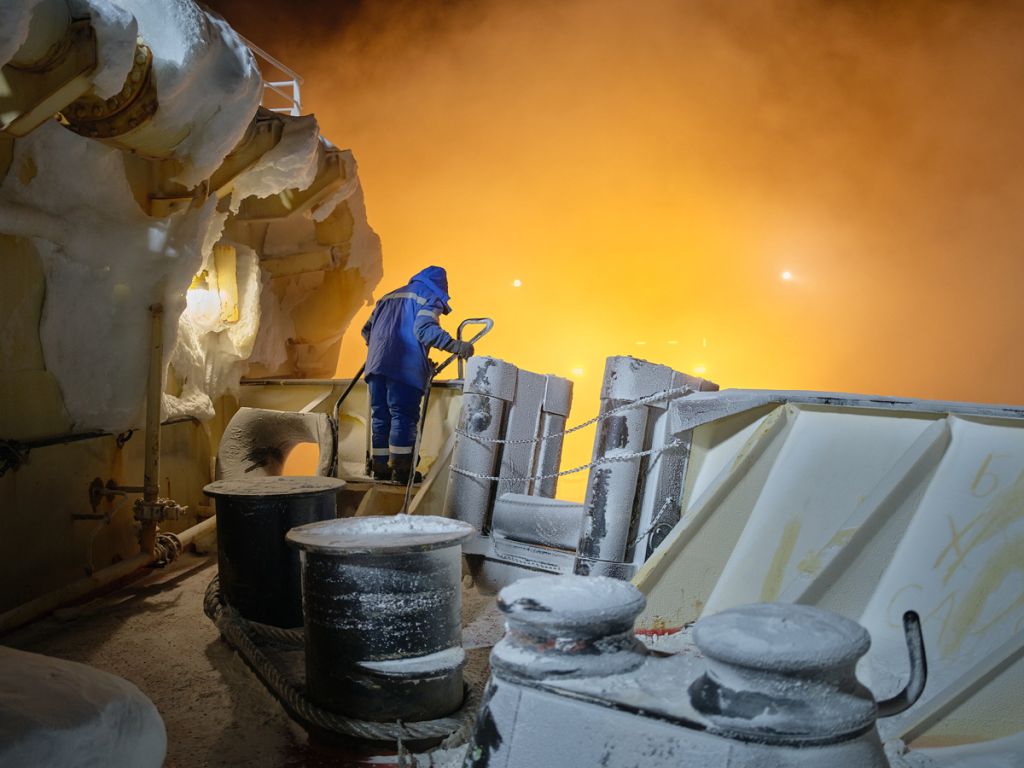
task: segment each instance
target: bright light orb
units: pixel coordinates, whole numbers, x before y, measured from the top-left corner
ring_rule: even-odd
[[[522,282],[520,279],[514,279],[512,282],[513,287],[517,288],[522,286]]]
[[[783,271],[781,274],[781,279],[784,281],[793,281],[793,274],[789,271]]]
[[[706,366],[702,364],[698,364],[694,366],[693,371],[695,374],[702,375],[706,373]]]
[[[573,367],[571,370],[571,374],[578,377],[584,375],[584,368],[580,367]]]

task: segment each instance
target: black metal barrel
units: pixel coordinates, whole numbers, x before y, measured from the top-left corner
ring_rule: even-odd
[[[302,560],[302,585],[305,625],[306,694],[317,705],[349,716],[375,721],[420,721],[444,716],[458,709],[463,697],[462,674],[464,656],[461,644],[461,542],[475,530],[468,523],[440,517],[398,515],[391,517],[359,517],[303,526],[288,533],[288,541],[300,549]]]
[[[246,619],[279,627],[296,627],[302,625],[302,612],[299,557],[286,543],[285,535],[291,528],[314,522],[335,519],[336,494],[344,485],[344,481],[326,477],[263,476],[239,480],[218,480],[206,486],[203,491],[216,500],[219,580],[223,599]]]

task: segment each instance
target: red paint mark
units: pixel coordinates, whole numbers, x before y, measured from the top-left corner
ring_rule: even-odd
[[[657,628],[641,628],[635,630],[635,634],[642,636],[649,636],[658,637],[671,635],[679,632],[684,628],[680,626],[681,627]]]

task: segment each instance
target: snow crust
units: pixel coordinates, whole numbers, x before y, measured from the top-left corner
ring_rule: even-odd
[[[121,151],[74,134],[52,121],[16,142],[12,168],[31,167],[35,174],[26,182],[10,172],[0,185],[0,231],[33,239],[46,277],[46,295],[40,329],[46,367],[60,382],[67,410],[77,429],[121,430],[140,425],[145,396],[150,328],[149,305],[160,301],[164,307],[164,348],[172,348],[177,320],[185,306],[183,290],[203,263],[202,247],[214,229],[218,234],[224,220],[216,215],[216,199],[160,220],[146,216],[139,207],[127,183]],[[102,179],[103,195],[97,195],[97,179]]]
[[[261,275],[258,256],[249,246],[231,242],[236,249],[239,320],[230,324],[222,318],[219,293],[203,288],[189,290],[186,295],[186,310],[180,315],[177,339],[170,357],[170,364],[183,388],[179,395],[163,394],[163,407],[166,417],[190,416],[204,420],[214,417],[214,400],[227,393],[236,393],[254,344],[261,317],[260,307]],[[215,274],[211,259],[212,249],[205,249],[207,254],[203,267]]]
[[[166,752],[166,735],[163,722],[155,706],[136,686],[123,679],[85,665],[0,646],[0,765],[45,768],[157,768],[163,763]]]
[[[219,212],[213,196],[161,219],[146,215],[126,181],[124,149],[83,138],[50,121],[16,143],[11,170],[0,182],[0,232],[33,240],[47,282],[39,332],[46,369],[58,379],[73,429],[116,431],[141,426],[148,368],[151,304],[162,303],[165,359],[179,386],[163,397],[164,417],[212,418],[216,399],[235,390],[250,361],[273,369],[292,361],[293,311],[326,285],[323,271],[272,280],[259,268],[261,255],[245,244],[220,239],[230,212]],[[76,13],[89,13],[96,28],[99,59],[94,86],[101,97],[119,91],[132,64],[137,34],[152,48],[159,107],[152,120],[117,140],[140,155],[179,159],[177,180],[190,188],[209,176],[244,136],[262,96],[262,82],[251,52],[225,22],[202,11],[192,0],[74,0]],[[328,144],[319,137],[315,118],[288,119],[281,142],[238,180],[231,199],[234,207],[246,196],[275,194],[286,188],[306,188],[313,182]],[[315,212],[325,217],[339,204],[348,203],[355,226],[349,247],[338,247],[335,268],[349,270],[344,297],[354,313],[382,276],[379,239],[368,224],[353,157],[339,152],[348,181]],[[236,248],[239,321],[223,318],[216,290],[189,289],[193,276],[204,269],[216,279],[213,249],[218,242]],[[317,242],[312,215],[306,213],[270,223],[267,238],[271,250],[286,256]],[[10,58],[25,39],[35,0],[0,1],[0,59]],[[333,349],[346,327],[344,316],[296,353],[315,359]]]
[[[230,207],[232,213],[237,213],[243,200],[248,197],[265,198],[291,188],[305,189],[314,182],[322,155],[318,123],[313,115],[294,118],[286,122],[279,142],[254,165],[234,181]]]
[[[190,189],[209,177],[242,138],[258,107],[262,96],[262,80],[252,52],[225,21],[201,10],[192,0],[117,0],[138,19],[139,33],[153,51],[153,70],[160,108],[149,123],[139,130],[133,140],[141,142],[143,151],[153,144],[157,155],[173,154],[184,166],[174,179]]]
[[[90,76],[95,94],[104,99],[110,98],[122,90],[133,65],[138,32],[138,25],[135,17],[120,4],[107,0],[73,0],[68,4],[75,16],[88,14],[96,36],[97,68]]]
[[[33,10],[40,0],[4,0],[0,5],[0,66],[5,65],[14,55],[27,37]]]
[[[287,536],[288,540],[304,548],[339,552],[371,550],[384,552],[409,547],[420,549],[425,548],[458,546],[462,540],[474,532],[473,526],[458,520],[433,516],[423,516],[398,514],[391,516],[376,516],[340,519],[304,525],[292,529]]]
[[[455,669],[463,665],[465,661],[465,650],[460,646],[455,646],[431,654],[394,659],[370,661],[359,661],[358,666],[385,675],[403,676],[408,675],[428,675],[434,673],[438,674]]]

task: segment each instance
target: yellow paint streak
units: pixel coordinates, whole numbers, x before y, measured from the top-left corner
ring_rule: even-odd
[[[801,522],[799,518],[793,518],[786,523],[778,546],[776,550],[761,590],[760,598],[761,602],[769,602],[777,599],[781,591],[782,581],[786,566],[791,559],[801,527]]]
[[[797,569],[802,572],[813,576],[820,572],[822,565],[820,552],[815,552],[811,551],[797,564]]]
[[[843,529],[837,532],[830,540],[826,546],[826,548],[846,546],[858,529],[854,528],[851,528],[849,529]]]
[[[985,511],[976,517],[962,530],[958,531],[953,520],[949,520],[951,531],[951,541],[936,560],[936,568],[950,551],[955,552],[955,557],[946,570],[943,576],[943,583],[947,584],[969,554],[983,544],[993,538],[1002,535],[1014,523],[1024,518],[1024,472],[1021,472],[1011,486],[997,496]],[[963,538],[972,530],[976,531],[965,542]]]
[[[985,624],[979,626],[978,621],[989,599],[1013,571],[1024,571],[1024,559],[1020,556],[1024,549],[1024,536],[1018,536],[1003,543],[988,560],[962,599],[957,601],[945,618],[940,636],[940,649],[943,657],[951,656],[958,651],[964,639],[969,635],[983,635],[995,624],[1024,606],[1024,595],[1018,595],[1014,601]]]

